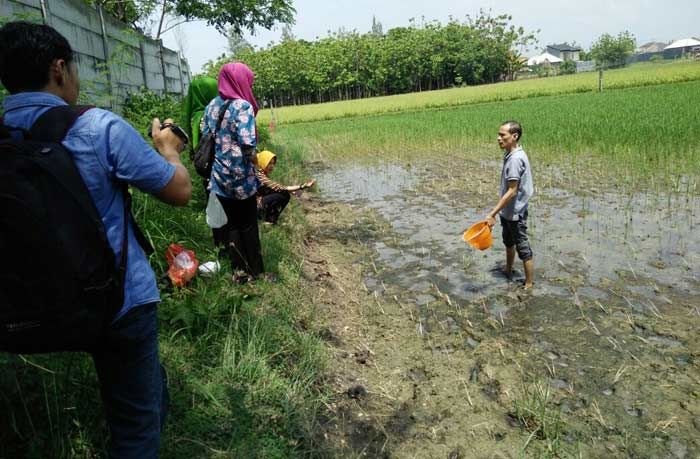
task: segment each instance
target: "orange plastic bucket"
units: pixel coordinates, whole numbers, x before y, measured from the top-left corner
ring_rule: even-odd
[[[463,240],[468,243],[473,247],[479,250],[486,250],[493,246],[493,240],[491,228],[486,221],[482,221],[475,224],[463,233]]]

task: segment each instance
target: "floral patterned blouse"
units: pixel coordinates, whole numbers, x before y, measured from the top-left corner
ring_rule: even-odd
[[[212,174],[208,189],[221,197],[243,200],[251,197],[256,194],[259,184],[252,158],[245,158],[241,146],[255,147],[257,142],[254,111],[250,103],[241,99],[234,99],[229,106],[216,137],[215,158],[212,168]],[[202,137],[215,130],[224,100],[218,95],[205,109],[205,114],[202,120]]]

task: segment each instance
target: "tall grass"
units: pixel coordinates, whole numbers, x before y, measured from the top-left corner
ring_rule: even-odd
[[[160,203],[150,197],[137,193],[134,208],[138,220],[157,250],[151,261],[161,282],[162,302],[159,307],[161,356],[170,378],[171,409],[162,442],[161,458],[187,458],[212,456],[282,458],[303,456],[315,448],[314,426],[324,395],[320,382],[326,358],[323,344],[313,331],[314,309],[301,275],[300,256],[306,225],[302,212],[293,202],[283,216],[281,226],[261,228],[264,260],[267,270],[279,275],[276,285],[262,282],[252,286],[237,286],[232,283],[226,260],[221,260],[225,271],[213,278],[198,278],[186,289],[171,289],[164,277],[166,267],[164,255],[168,243],[179,242],[194,250],[202,262],[215,257],[210,231],[204,222],[205,197],[200,183],[195,183],[195,198],[188,208],[176,209]],[[0,355],[0,457],[72,458],[102,456],[107,440],[97,381],[90,356],[76,353],[29,356]],[[274,177],[292,181],[300,179],[303,172],[299,151],[275,149],[281,158]]]
[[[284,107],[273,110],[277,124],[286,124],[409,111],[417,111],[434,108],[442,108],[491,102],[502,102],[534,97],[593,92],[598,91],[598,72],[590,72],[571,75],[450,89],[321,104]],[[700,80],[700,62],[685,61],[662,63],[646,63],[633,65],[628,68],[606,71],[604,77],[604,85],[606,89],[617,89]],[[269,109],[260,112],[260,122],[267,124],[273,114]]]
[[[606,92],[535,98],[504,102],[472,105],[449,109],[386,115],[283,126],[279,130],[281,141],[306,146],[309,158],[336,161],[367,158],[400,161],[421,158],[449,167],[449,162],[469,158],[496,158],[500,155],[496,142],[496,133],[501,122],[511,119],[519,120],[524,126],[523,144],[534,160],[540,162],[573,162],[581,159],[599,161],[601,167],[615,166],[620,181],[642,176],[661,175],[671,178],[700,172],[700,154],[695,143],[700,124],[697,109],[700,104],[700,81]]]

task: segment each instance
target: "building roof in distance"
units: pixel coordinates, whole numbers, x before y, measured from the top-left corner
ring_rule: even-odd
[[[684,48],[689,47],[700,46],[700,40],[692,38],[688,38],[675,41],[666,47],[665,49],[669,49]]]
[[[555,44],[549,45],[546,47],[563,52],[574,52],[583,50],[581,48],[576,46],[572,46],[567,43],[564,43],[560,44]]]
[[[530,58],[527,63],[528,66],[539,65],[546,63],[550,63],[550,64],[563,62],[563,60],[555,56],[548,53],[543,53],[543,54],[536,56]]]

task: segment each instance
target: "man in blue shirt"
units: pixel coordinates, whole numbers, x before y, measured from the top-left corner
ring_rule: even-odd
[[[123,225],[129,225],[127,263],[124,291],[124,303],[103,341],[105,345],[93,354],[110,433],[109,455],[114,458],[157,457],[162,426],[167,408],[167,389],[158,354],[156,305],[160,299],[154,273],[135,237],[132,223],[124,221],[124,204],[121,186],[125,182],[171,205],[185,206],[191,198],[191,180],[180,160],[183,143],[170,129],[161,130],[159,119],[153,120],[153,142],[160,155],[145,142],[135,129],[118,116],[108,111],[94,108],[80,116],[66,135],[63,145],[72,155],[79,172],[101,217],[110,244],[118,261],[122,250]],[[64,37],[51,27],[23,22],[11,22],[0,28],[0,80],[11,95],[3,100],[4,124],[28,130],[40,115],[52,107],[78,103],[80,83],[71,47]]]

